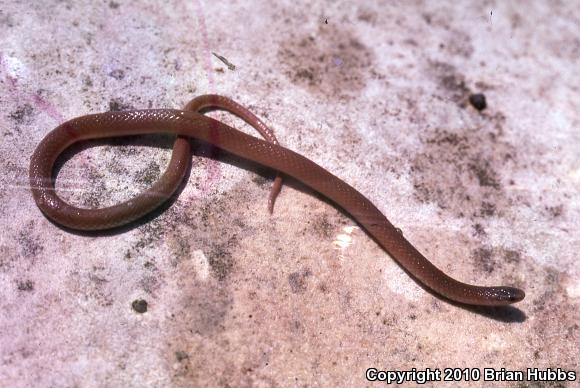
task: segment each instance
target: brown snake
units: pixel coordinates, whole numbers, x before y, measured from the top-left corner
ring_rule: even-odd
[[[184,110],[161,109],[112,112],[82,116],[63,123],[46,135],[37,147],[31,159],[30,168],[30,183],[33,196],[38,206],[45,215],[57,223],[73,229],[86,230],[103,230],[126,224],[141,217],[158,206],[174,193],[184,176],[190,162],[190,146],[186,137],[193,137],[207,142],[238,156],[255,162],[294,178],[323,195],[350,214],[411,276],[433,291],[453,301],[474,305],[505,305],[521,301],[526,294],[522,290],[508,286],[485,287],[466,284],[453,279],[434,266],[405,238],[369,200],[351,186],[307,158],[279,145],[272,131],[249,111],[226,97],[214,95],[205,95],[192,100]],[[53,166],[58,156],[73,143],[89,139],[146,134],[169,133],[177,135],[170,163],[165,173],[152,187],[131,200],[104,209],[84,209],[71,206],[58,197],[54,187]],[[268,141],[262,140],[244,133],[200,113],[206,108],[221,108],[237,115],[256,128]],[[270,210],[283,182],[278,174],[270,197],[269,204]]]

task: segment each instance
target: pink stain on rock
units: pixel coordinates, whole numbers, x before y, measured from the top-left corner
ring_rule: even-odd
[[[201,39],[203,54],[202,52],[203,63],[208,80],[209,86],[209,93],[215,93],[215,86],[214,75],[212,69],[212,58],[205,18],[203,10],[203,6],[199,0],[195,0],[195,4]],[[217,160],[219,156],[219,148],[208,144],[210,157],[206,167],[206,177],[203,182],[201,188],[201,196],[205,197],[208,195],[212,187],[216,185],[220,179],[221,175],[221,169],[219,161]]]
[[[17,72],[6,61],[4,56],[0,52],[0,69],[3,74],[6,81],[9,85],[9,90],[14,100],[18,103],[28,102],[35,106],[40,110],[46,113],[57,122],[65,121],[63,117],[58,111],[55,106],[48,102],[38,93],[33,93],[23,90],[19,90],[18,81],[18,74],[13,74]]]
[[[38,108],[46,113],[57,122],[61,122],[64,121],[64,117],[61,115],[54,105],[50,103],[37,93],[38,94],[31,94],[33,100],[35,104]]]

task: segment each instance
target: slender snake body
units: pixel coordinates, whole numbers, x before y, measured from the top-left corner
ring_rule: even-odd
[[[369,200],[352,187],[317,164],[297,153],[279,145],[272,131],[253,114],[233,101],[223,96],[205,95],[192,100],[183,110],[161,109],[112,112],[82,116],[63,123],[52,131],[40,142],[31,158],[30,169],[30,183],[33,196],[38,206],[45,215],[57,223],[73,229],[86,230],[101,230],[123,225],[139,218],[158,206],[174,193],[184,176],[190,161],[190,146],[186,137],[193,137],[207,142],[238,156],[255,162],[292,177],[323,195],[348,212],[410,275],[433,291],[451,300],[461,303],[475,305],[505,305],[521,301],[525,295],[522,290],[508,286],[485,287],[466,284],[449,277],[430,262],[407,240]],[[54,187],[53,166],[58,156],[73,143],[89,139],[146,134],[167,133],[178,135],[167,171],[152,187],[129,201],[104,209],[84,209],[71,206],[58,197]],[[244,133],[200,113],[207,108],[221,108],[237,115],[256,128],[267,140],[262,140]],[[270,211],[283,182],[278,174],[269,199]]]

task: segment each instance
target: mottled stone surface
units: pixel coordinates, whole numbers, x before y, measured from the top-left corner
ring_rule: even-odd
[[[0,2],[0,361],[0,386],[179,386],[365,386],[365,369],[406,370],[413,368],[559,368],[579,372],[580,250],[580,76],[580,2],[446,2],[354,3],[238,2],[230,4],[197,0],[190,2],[94,2],[88,1]],[[324,166],[368,196],[434,264],[460,280],[483,285],[509,284],[524,288],[527,299],[509,309],[473,309],[449,304],[421,288],[345,214],[298,183],[288,180],[271,217],[265,205],[274,173],[197,142],[187,183],[173,201],[146,219],[114,233],[78,234],[61,229],[44,218],[30,196],[27,176],[30,153],[47,132],[66,119],[89,113],[138,108],[181,108],[191,97],[207,93],[224,94],[247,106],[272,126],[283,144]],[[59,161],[57,186],[62,196],[76,205],[101,208],[129,198],[155,181],[169,161],[171,137],[145,137],[85,143],[74,147]],[[218,112],[211,115],[252,133],[241,121]],[[470,95],[483,93],[486,107],[478,111]],[[544,386],[507,382],[495,386]],[[214,52],[236,67],[232,71]]]

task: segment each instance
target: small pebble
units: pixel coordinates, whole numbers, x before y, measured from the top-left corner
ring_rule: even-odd
[[[145,300],[141,299],[137,299],[132,302],[132,307],[136,312],[141,313],[145,313],[147,310],[147,303]]]
[[[477,93],[475,94],[471,94],[469,98],[469,101],[473,107],[479,111],[481,111],[486,108],[486,99],[483,93]]]

